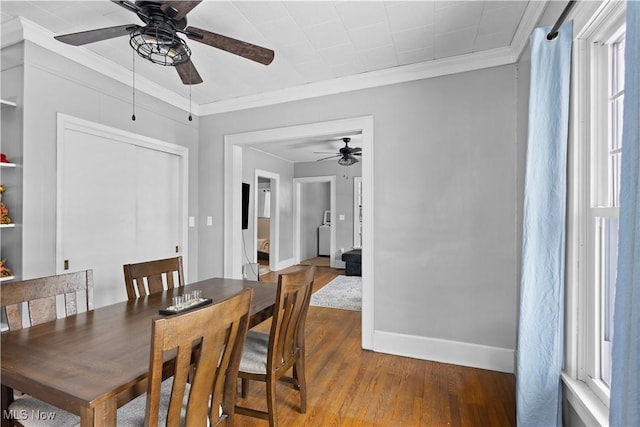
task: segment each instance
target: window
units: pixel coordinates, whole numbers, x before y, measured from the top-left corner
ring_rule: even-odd
[[[576,81],[572,91],[572,109],[577,112],[573,116],[569,181],[570,193],[568,225],[567,282],[567,336],[565,374],[586,384],[591,393],[605,405],[609,405],[609,389],[611,381],[611,345],[614,334],[613,323],[617,261],[620,171],[624,89],[624,2],[612,1],[604,4],[576,35],[574,65]]]
[[[590,280],[589,292],[593,293],[591,298],[594,303],[593,311],[590,315],[590,328],[594,333],[593,347],[588,359],[587,374],[587,382],[607,400],[611,377],[611,346],[613,335],[613,317],[617,260],[620,168],[624,87],[624,28],[617,28],[606,41],[594,43],[593,49],[600,52],[594,52],[593,77],[593,87],[601,88],[600,93],[597,88],[593,94],[593,102],[590,114],[594,130],[590,143],[589,157],[591,165],[589,188],[590,188],[589,206],[591,221],[591,235],[587,237],[589,251],[593,256],[590,268],[587,272],[587,276]]]

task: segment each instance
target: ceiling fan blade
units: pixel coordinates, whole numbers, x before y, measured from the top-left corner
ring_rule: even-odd
[[[140,13],[144,14],[144,11],[134,3],[128,0],[110,0],[114,3],[132,12],[136,13]]]
[[[140,28],[138,25],[132,24],[124,25],[91,30],[63,35],[55,36],[55,39],[61,42],[72,45],[77,46],[127,35],[134,29]]]
[[[188,38],[195,41],[224,50],[231,53],[262,64],[267,65],[273,61],[274,55],[274,51],[266,48],[232,38],[194,27],[187,27],[184,31]]]
[[[198,84],[204,82],[193,64],[190,59],[183,63],[176,65],[175,67],[182,81],[186,85],[193,85]]]
[[[341,157],[343,156],[340,154],[336,155],[335,155],[320,159],[316,160],[319,161],[321,161],[330,159],[334,158]]]
[[[169,16],[177,21],[181,20],[194,8],[203,0],[198,0],[188,1],[164,1],[161,6],[161,10]]]
[[[351,152],[354,153],[359,152],[363,149],[360,147],[353,147],[352,149],[351,147]]]
[[[356,156],[360,156],[363,154],[360,152],[356,153],[352,153],[351,155]]]

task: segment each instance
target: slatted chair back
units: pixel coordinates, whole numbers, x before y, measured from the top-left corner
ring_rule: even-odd
[[[15,330],[54,320],[58,317],[58,310],[62,311],[64,315],[59,317],[66,317],[75,314],[80,310],[94,310],[94,298],[93,275],[92,270],[86,270],[77,272],[20,281],[2,283],[2,290],[0,296],[0,304],[6,311],[7,322],[9,330]],[[30,325],[23,325],[23,316],[21,307],[26,307],[28,313],[24,318],[28,319]],[[58,299],[64,300],[60,305]]]
[[[145,296],[149,294],[164,291],[166,282],[166,289],[171,289],[185,285],[184,280],[182,256],[170,258],[123,265],[127,298],[130,300]],[[177,273],[177,281],[174,277],[174,273]]]
[[[166,416],[166,425],[231,425],[235,408],[237,374],[248,327],[252,290],[248,289],[240,294],[222,302],[180,315],[157,319],[153,321],[149,380],[146,404],[146,416],[145,425],[157,426],[161,402],[161,389],[164,363],[168,352],[172,354],[177,350],[171,395]],[[182,409],[187,395],[186,415]]]
[[[269,334],[253,330],[249,331],[238,375],[242,380],[242,396],[247,397],[248,381],[252,380],[266,382],[266,391],[267,411],[243,406],[236,406],[236,413],[268,420],[270,427],[275,427],[277,423],[276,398],[276,383],[281,380],[290,383],[300,392],[300,413],[306,413],[307,392],[305,374],[305,349],[304,330],[315,274],[315,266],[310,266],[293,272],[279,275],[276,302]],[[285,375],[292,369],[292,376]]]
[[[291,368],[300,355],[304,348],[304,328],[310,301],[312,286],[314,279],[315,265],[303,270],[279,275],[277,298],[270,333],[268,359],[267,363],[270,370],[277,374],[280,371],[286,371]]]

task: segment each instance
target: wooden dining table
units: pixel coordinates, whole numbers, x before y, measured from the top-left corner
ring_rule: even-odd
[[[211,278],[182,287],[111,305],[19,330],[3,333],[1,337],[1,371],[3,423],[6,425],[5,412],[9,394],[12,390],[17,390],[80,416],[82,426],[116,426],[117,408],[146,391],[149,362],[152,319],[159,317],[159,310],[171,305],[172,297],[194,290],[201,290],[203,298],[211,298],[214,303],[222,301],[248,288],[253,289],[250,328],[272,316],[275,302],[277,286],[273,283],[219,278]]]

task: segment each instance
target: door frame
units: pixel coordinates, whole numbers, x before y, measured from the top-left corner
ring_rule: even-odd
[[[358,117],[275,128],[224,135],[224,218],[223,237],[224,253],[223,276],[229,278],[242,278],[242,232],[241,221],[242,195],[240,190],[242,181],[242,165],[243,147],[262,143],[322,136],[334,136],[338,134],[362,133],[362,151],[367,154],[362,156],[363,202],[362,282],[363,287],[362,302],[362,348],[373,350],[374,316],[374,296],[375,282],[373,265],[374,243],[374,204],[373,195],[374,175],[373,171],[374,157],[374,121],[373,116]]]
[[[178,183],[179,211],[178,243],[181,249],[180,254],[183,258],[184,279],[187,283],[189,257],[188,252],[188,178],[189,174],[188,167],[188,148],[175,144],[94,122],[57,112],[57,163],[56,244],[56,274],[64,273],[63,260],[64,256],[63,252],[62,207],[64,189],[62,184],[64,171],[62,169],[64,158],[64,153],[63,149],[65,132],[70,130],[129,144],[148,149],[155,150],[178,156],[179,161],[179,168],[180,182]]]
[[[270,187],[271,197],[270,201],[269,258],[269,267],[271,271],[277,270],[279,261],[279,238],[280,234],[279,230],[280,224],[279,220],[280,208],[279,200],[280,184],[280,174],[258,169],[255,169],[254,178],[254,184],[253,235],[254,248],[253,263],[257,262],[257,248],[256,244],[257,240],[258,219],[258,181],[259,177],[266,178],[271,181]]]
[[[313,177],[294,178],[293,199],[293,211],[294,229],[293,233],[294,239],[293,245],[294,253],[294,261],[297,265],[302,261],[300,251],[301,235],[300,231],[301,223],[300,219],[301,215],[301,194],[303,184],[316,183],[328,183],[330,190],[330,203],[331,221],[334,222],[330,230],[330,267],[335,268],[335,254],[336,228],[334,218],[336,218],[335,210],[336,202],[336,176],[315,176]]]

